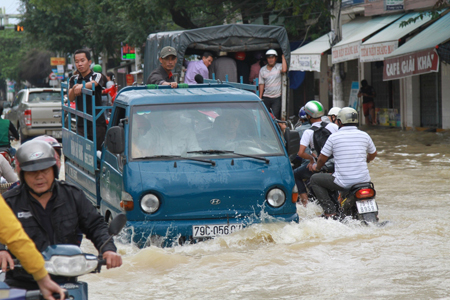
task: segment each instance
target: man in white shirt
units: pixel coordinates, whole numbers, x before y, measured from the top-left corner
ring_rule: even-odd
[[[316,164],[313,166],[315,171],[319,171],[332,154],[335,161],[335,171],[333,174],[323,173],[314,174],[311,178],[311,186],[321,205],[324,210],[324,214],[327,218],[336,214],[336,207],[329,195],[328,191],[343,190],[357,183],[368,182],[371,180],[367,164],[375,158],[377,154],[375,145],[370,137],[367,133],[357,129],[358,121],[358,114],[353,108],[345,107],[340,110],[337,116],[338,123],[340,128],[338,132],[330,136],[326,142],[323,148]]]
[[[281,74],[287,72],[287,64],[283,53],[282,58],[282,63],[276,63],[278,54],[276,50],[271,49],[266,52],[266,56],[268,64],[261,68],[259,75],[259,95],[269,112],[273,109],[273,113],[277,119],[281,120],[281,100],[282,86],[281,81],[282,77]]]
[[[318,138],[316,135],[316,143],[314,141],[314,136],[321,127],[325,127],[321,130],[326,130],[328,134],[332,134],[338,131],[338,125],[331,123],[326,123],[322,122],[322,117],[324,114],[324,110],[322,105],[320,102],[312,100],[307,103],[304,108],[306,115],[308,121],[312,124],[311,127],[305,130],[301,138],[299,151],[297,155],[305,160],[309,160],[309,164],[303,164],[294,170],[294,175],[299,194],[299,199],[305,207],[308,201],[307,189],[303,180],[308,179],[313,175],[313,165],[317,156],[320,154],[321,149],[316,149],[316,146],[322,146],[324,145],[314,145],[318,142]],[[308,149],[315,150],[316,154],[306,150]]]

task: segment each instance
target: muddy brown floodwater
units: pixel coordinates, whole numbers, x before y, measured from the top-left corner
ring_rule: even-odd
[[[372,136],[378,151],[378,156],[370,165],[370,173],[376,189],[380,221],[390,220],[389,224],[383,228],[363,226],[356,222],[345,224],[316,217],[321,208],[311,203],[307,208],[299,207],[300,223],[283,223],[257,224],[232,235],[217,238],[206,242],[163,249],[155,247],[139,249],[129,244],[117,244],[124,261],[123,267],[84,276],[79,279],[89,282],[89,298],[94,299],[311,299],[413,299],[450,298],[450,220],[449,216],[450,198],[450,134],[407,131],[397,129],[363,128]],[[90,243],[84,241],[83,250],[95,253]]]

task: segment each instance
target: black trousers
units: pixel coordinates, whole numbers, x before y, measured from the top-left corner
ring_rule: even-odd
[[[96,134],[97,150],[101,150],[101,147],[105,139],[106,133],[106,124],[97,124],[96,127]],[[92,127],[88,126],[87,129],[87,138],[93,142],[93,138]],[[80,135],[84,136],[84,127],[77,127],[77,133]]]
[[[276,98],[263,97],[262,100],[269,112],[272,112],[272,110],[274,115],[277,119],[281,120],[281,96]]]

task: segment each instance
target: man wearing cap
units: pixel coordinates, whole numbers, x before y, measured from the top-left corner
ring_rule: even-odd
[[[281,119],[281,73],[287,73],[287,64],[283,53],[282,58],[282,63],[276,63],[278,54],[276,50],[271,49],[266,52],[266,56],[268,64],[261,68],[259,75],[259,89],[260,97],[269,111],[272,110],[277,119]]]
[[[204,78],[208,79],[209,77],[209,72],[208,67],[212,64],[213,60],[213,55],[209,52],[205,52],[202,57],[202,60],[189,62],[186,72],[185,79],[185,83],[188,84],[198,84],[195,80],[195,75],[199,74]]]
[[[172,72],[177,62],[177,53],[176,49],[170,46],[166,46],[161,50],[159,60],[161,64],[157,69],[153,70],[147,79],[147,84],[169,85],[173,88],[177,88],[177,82],[175,82]]]

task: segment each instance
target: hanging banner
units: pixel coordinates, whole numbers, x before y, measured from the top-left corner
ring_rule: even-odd
[[[299,55],[291,54],[290,72],[291,71],[315,71],[320,72],[320,69],[321,55]]]
[[[355,42],[335,47],[332,48],[332,62],[333,64],[337,63],[351,60],[356,59],[358,59],[360,55],[360,41]]]
[[[394,41],[390,42],[387,42],[374,44],[362,45],[360,47],[360,62],[362,62],[383,61],[385,56],[389,55],[391,53],[398,48],[398,41]]]
[[[385,81],[402,78],[410,76],[423,74],[433,72],[439,72],[439,57],[436,51],[433,47],[432,49],[425,50],[412,53],[405,55],[392,58],[388,58],[384,60],[383,80]]]

